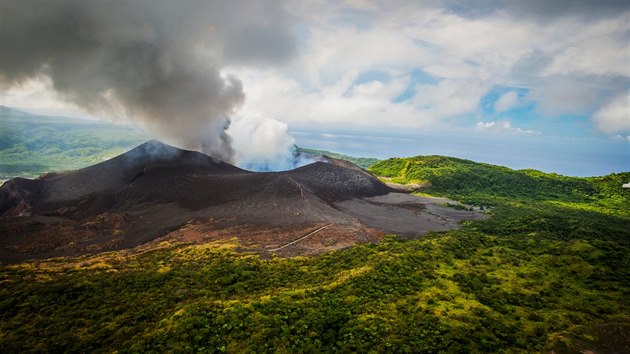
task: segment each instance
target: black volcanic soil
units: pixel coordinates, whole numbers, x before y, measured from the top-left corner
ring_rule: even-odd
[[[457,221],[464,218],[475,218],[476,214],[450,215],[435,205],[411,196],[403,203],[386,196],[392,190],[367,172],[344,161],[319,162],[286,172],[252,173],[200,153],[182,150],[154,141],[150,141],[118,157],[81,170],[46,175],[34,180],[16,178],[5,183],[0,189],[0,262],[15,262],[59,256],[86,254],[133,247],[164,237],[197,242],[236,237],[249,249],[261,252],[274,252],[285,255],[313,254],[362,242],[375,242],[386,233],[417,235],[429,230],[441,230],[457,227]],[[431,213],[422,212],[425,204],[434,205]]]

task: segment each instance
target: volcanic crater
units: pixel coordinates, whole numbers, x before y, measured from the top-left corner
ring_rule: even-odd
[[[33,180],[16,178],[6,182],[0,189],[0,262],[8,263],[62,256],[72,256],[131,248],[164,240],[175,240],[200,243],[237,237],[242,249],[263,255],[276,254],[286,256],[314,254],[350,246],[357,243],[376,242],[389,233],[413,237],[432,230],[440,231],[457,228],[461,220],[482,218],[483,214],[444,207],[445,199],[419,197],[394,191],[368,172],[349,162],[330,158],[289,171],[279,172],[250,172],[198,152],[183,150],[153,140],[143,144],[115,158],[80,170],[47,174]]]

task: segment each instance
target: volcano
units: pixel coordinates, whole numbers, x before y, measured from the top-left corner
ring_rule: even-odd
[[[348,162],[329,158],[291,171],[258,173],[246,171],[198,152],[182,150],[156,141],[150,141],[117,157],[93,166],[74,171],[48,174],[33,180],[16,178],[6,182],[0,189],[0,262],[12,262],[61,256],[70,256],[130,248],[167,239],[191,242],[201,242],[234,237],[238,238],[243,247],[260,253],[311,254],[363,242],[376,241],[386,233],[414,235],[429,230],[438,230],[457,227],[452,221],[476,216],[462,211],[446,210],[441,213],[454,220],[439,221],[427,228],[427,213],[418,212],[429,204],[438,209],[436,201],[420,203],[416,200],[393,201],[389,194],[393,191],[368,172]]]

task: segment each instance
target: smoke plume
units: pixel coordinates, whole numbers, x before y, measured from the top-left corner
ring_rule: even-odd
[[[143,1],[80,1],[76,0],[30,1],[7,0],[0,3],[0,87],[7,88],[42,75],[50,77],[56,90],[66,99],[97,115],[126,117],[140,122],[155,136],[183,148],[199,150],[229,162],[235,158],[230,138],[226,133],[233,113],[245,100],[241,82],[235,77],[223,74],[221,70],[226,64],[267,65],[289,60],[296,48],[289,32],[289,17],[277,2]]]

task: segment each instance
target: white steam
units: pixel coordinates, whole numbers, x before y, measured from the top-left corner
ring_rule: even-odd
[[[252,116],[239,118],[235,120],[228,131],[233,140],[233,145],[236,151],[236,165],[244,169],[252,171],[279,171],[288,170],[315,162],[312,158],[296,153],[295,140],[289,133],[287,124],[274,119]]]

